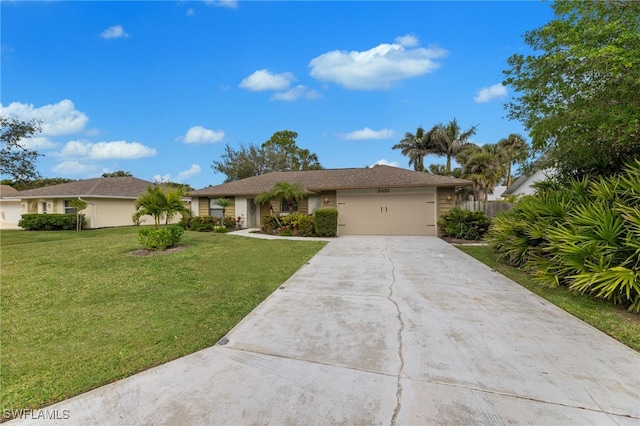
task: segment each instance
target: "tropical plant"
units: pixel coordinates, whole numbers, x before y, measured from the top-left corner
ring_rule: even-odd
[[[473,145],[464,148],[457,156],[457,161],[463,161],[463,177],[473,182],[473,191],[475,200],[480,200],[480,193],[485,202],[488,200],[488,194],[492,192],[494,187],[499,184],[504,176],[506,165],[506,153],[499,144],[486,144],[480,147]]]
[[[182,214],[186,215],[191,213],[182,200],[185,195],[185,191],[181,188],[170,188],[159,186],[148,186],[146,192],[137,199],[135,205],[136,211],[132,216],[134,223],[139,224],[142,216],[148,215],[154,218],[155,229],[159,229],[163,217],[165,221],[165,227],[167,227],[170,220],[178,214]]]
[[[506,138],[501,139],[498,143],[504,150],[508,159],[507,164],[507,171],[505,185],[510,188],[512,181],[512,166],[515,164],[523,164],[527,159],[529,155],[527,143],[521,135],[513,133]]]
[[[226,209],[231,203],[231,201],[229,199],[225,198],[220,198],[216,200],[215,203],[222,208],[222,211],[223,219],[226,215]]]
[[[451,172],[451,160],[466,146],[468,146],[470,137],[476,133],[477,125],[473,126],[467,130],[463,132],[455,118],[446,125],[438,124],[432,129],[433,154],[446,157],[447,161],[445,171],[448,176]]]
[[[408,157],[409,161],[408,165],[413,167],[415,171],[424,171],[424,157],[433,151],[432,140],[433,130],[425,131],[423,127],[419,126],[414,134],[410,132],[406,132],[404,138],[398,143],[393,146],[392,149],[401,149],[401,154]]]
[[[282,182],[277,182],[270,190],[257,195],[254,199],[256,203],[266,203],[275,200],[279,201],[286,200],[290,208],[290,214],[293,214],[295,202],[297,202],[307,197],[306,189],[301,185],[296,183]]]
[[[534,196],[524,197],[517,202],[513,210],[499,215],[495,218],[487,239],[501,257],[532,272],[539,281],[549,285],[565,285],[578,291],[628,305],[630,311],[640,312],[640,160],[636,160],[627,166],[623,174],[595,179],[575,179],[564,185],[548,185]]]

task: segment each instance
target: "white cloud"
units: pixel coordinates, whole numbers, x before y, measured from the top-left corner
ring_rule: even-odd
[[[195,14],[195,12],[193,8],[188,8],[190,9],[187,9],[186,15],[189,16],[194,16]]]
[[[237,8],[238,4],[237,0],[207,0],[204,2],[208,5],[211,5],[220,7],[233,8]]]
[[[135,159],[155,156],[157,153],[156,149],[147,147],[137,142],[115,141],[94,143],[86,141],[69,141],[60,152],[52,154],[53,156],[64,157],[82,157],[94,160],[117,159]]]
[[[58,145],[46,137],[33,137],[29,138],[21,139],[20,144],[27,149],[39,150],[38,151],[45,149],[50,149],[54,148]]]
[[[395,42],[405,47],[414,47],[419,45],[419,43],[418,39],[415,35],[411,34],[406,35],[395,38]]]
[[[54,104],[49,104],[37,108],[30,104],[26,104],[18,102],[14,102],[5,107],[0,104],[0,114],[7,116],[16,118],[23,121],[29,121],[34,118],[42,121],[41,127],[42,131],[39,135],[46,136],[52,136],[78,133],[82,131],[89,120],[88,116],[82,112],[75,109],[75,104],[70,100],[66,99]]]
[[[478,103],[485,103],[497,98],[501,98],[507,95],[507,88],[500,83],[491,86],[480,89],[475,96],[474,101]]]
[[[124,29],[121,25],[115,25],[108,28],[101,33],[100,36],[104,39],[126,38],[130,36],[129,35]]]
[[[294,101],[298,99],[316,99],[321,97],[321,95],[317,90],[309,89],[301,85],[299,85],[285,92],[279,92],[274,94],[271,98],[273,100]]]
[[[184,143],[189,144],[210,143],[214,143],[222,141],[225,137],[225,133],[221,130],[215,131],[207,129],[201,126],[194,126],[189,129],[186,134],[184,138]]]
[[[447,51],[438,47],[420,48],[409,48],[412,43],[417,43],[417,39],[411,35],[400,37],[401,44],[382,44],[366,51],[341,51],[337,50],[325,53],[311,60],[309,64],[311,76],[325,82],[333,82],[349,89],[365,90],[380,89],[389,89],[394,82],[409,78],[425,75],[437,69],[440,65],[435,59],[446,56]]]
[[[182,183],[192,177],[200,174],[201,172],[201,168],[198,164],[194,164],[188,169],[180,172],[176,177],[176,182]]]
[[[391,162],[385,159],[380,159],[382,160],[379,160],[370,167],[372,167],[378,165],[383,165],[395,167],[399,167],[399,163],[394,161],[395,162]]]
[[[77,175],[86,174],[91,172],[95,170],[94,166],[83,164],[77,161],[65,161],[55,166],[52,170],[56,173],[64,175]]]
[[[295,81],[295,76],[289,72],[278,74],[272,73],[266,69],[258,70],[249,76],[243,79],[239,85],[239,87],[252,91],[280,90],[284,90],[288,89],[293,81]]]
[[[153,176],[153,181],[159,183],[167,182],[171,182],[184,183],[192,177],[201,174],[201,168],[198,164],[193,164],[189,169],[182,171],[173,179],[171,174],[157,175]]]
[[[343,139],[350,140],[361,140],[384,139],[388,139],[393,138],[394,134],[393,130],[389,129],[384,129],[376,131],[366,127],[364,129],[351,132],[344,135]]]

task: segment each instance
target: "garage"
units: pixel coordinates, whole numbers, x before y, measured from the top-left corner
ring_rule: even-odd
[[[338,235],[425,235],[432,236],[436,235],[436,208],[435,201],[436,197],[435,190],[431,188],[413,192],[396,192],[392,189],[380,188],[376,190],[362,191],[338,191],[337,197],[338,219]]]

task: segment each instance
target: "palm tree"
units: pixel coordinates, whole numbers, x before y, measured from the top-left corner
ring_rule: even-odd
[[[505,151],[508,157],[508,164],[506,178],[506,184],[507,188],[511,186],[512,180],[512,164],[522,164],[528,157],[528,147],[526,142],[523,137],[519,134],[512,133],[506,138],[501,139],[498,143]]]
[[[297,201],[299,201],[307,197],[306,189],[301,185],[296,183],[282,182],[278,182],[268,191],[258,194],[255,198],[255,203],[265,203],[274,199],[279,201],[286,200],[290,208],[290,214],[293,214],[293,207]]]
[[[476,133],[477,125],[463,132],[462,131],[455,118],[446,125],[438,124],[431,130],[433,134],[432,138],[434,146],[432,152],[439,156],[445,156],[447,159],[445,171],[448,176],[451,172],[451,159],[455,157],[463,148],[469,144],[468,139]]]
[[[425,131],[423,127],[419,126],[414,134],[410,132],[405,133],[405,137],[397,144],[395,144],[391,149],[400,149],[402,154],[409,157],[409,166],[413,166],[414,170],[419,171],[424,171],[424,157],[432,152],[432,131]]]
[[[168,226],[169,221],[178,213],[188,214],[189,210],[183,203],[182,198],[185,194],[184,188],[166,189],[161,186],[149,186],[146,193],[142,194],[136,201],[135,205],[136,211],[132,216],[134,223],[139,223],[141,217],[147,215],[154,217],[155,228],[159,229],[161,219],[165,217],[165,226]]]
[[[221,207],[222,207],[222,212],[223,220],[226,214],[226,209],[230,204],[231,203],[229,199],[225,198],[220,198],[216,200],[216,204]]]
[[[501,146],[497,144],[486,144],[476,150],[469,156],[464,165],[465,173],[465,178],[473,182],[474,198],[478,200],[482,191],[485,203],[488,199],[488,195],[503,177],[506,169],[505,160],[505,153]]]

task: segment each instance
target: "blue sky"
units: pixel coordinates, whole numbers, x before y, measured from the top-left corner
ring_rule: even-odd
[[[325,168],[361,167],[384,163],[407,168],[407,159],[391,147],[420,124],[426,128],[455,119],[464,129],[478,124],[475,144],[494,143],[513,132],[526,134],[520,123],[507,120],[503,104],[513,93],[501,85],[507,58],[515,53],[531,53],[522,38],[525,32],[543,25],[553,18],[550,3],[534,1],[463,2],[335,1],[190,1],[95,2],[91,1],[1,1],[1,114],[27,120],[38,116],[43,122],[43,132],[28,143],[43,154],[37,165],[42,176],[84,179],[123,169],[142,179],[178,181],[199,188],[222,182],[226,176],[212,172],[212,161],[219,160],[225,145],[260,144],[278,130],[297,131],[297,145],[316,153]],[[443,158],[427,158],[426,163],[445,163]]]

